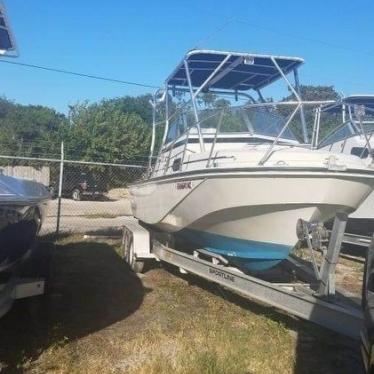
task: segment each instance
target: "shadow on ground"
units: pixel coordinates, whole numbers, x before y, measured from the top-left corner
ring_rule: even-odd
[[[105,243],[83,242],[76,242],[72,245],[68,243],[54,247],[50,244],[42,243],[41,246],[49,246],[52,251],[48,287],[46,296],[17,301],[10,312],[0,320],[0,361],[3,366],[3,372],[22,372],[22,362],[35,360],[45,349],[62,344],[66,341],[75,340],[102,329],[126,318],[138,309],[142,302],[145,291],[140,280],[128,267],[112,246]]]

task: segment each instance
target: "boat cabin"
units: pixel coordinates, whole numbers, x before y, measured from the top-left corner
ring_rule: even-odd
[[[152,101],[153,111],[153,132],[149,164],[150,170],[149,175],[156,175],[172,173],[184,170],[183,166],[189,164],[188,157],[205,159],[207,168],[220,150],[237,150],[255,147],[261,150],[263,155],[258,161],[260,166],[272,152],[273,147],[281,145],[304,146],[309,143],[304,107],[310,105],[320,105],[327,102],[310,102],[302,101],[299,90],[298,68],[303,64],[303,59],[296,57],[291,57],[205,50],[193,50],[188,52],[166,81],[164,87],[155,93]],[[284,83],[288,89],[287,95],[292,94],[292,100],[275,102],[265,98],[263,90],[279,81]],[[158,142],[160,152],[155,156],[155,146]],[[162,133],[157,129],[162,126]]]

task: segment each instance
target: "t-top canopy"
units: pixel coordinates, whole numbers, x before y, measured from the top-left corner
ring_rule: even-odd
[[[245,91],[251,89],[260,89],[279,79],[282,75],[275,64],[277,64],[285,75],[300,66],[304,62],[302,58],[252,54],[242,53],[207,50],[192,50],[186,54],[185,58],[168,78],[166,82],[169,87],[188,87],[188,79],[186,73],[184,61],[188,64],[192,86],[195,88],[202,86],[208,78],[211,78],[204,88],[223,90]]]
[[[7,18],[5,9],[3,4],[0,2],[0,55],[13,56],[17,56],[17,50],[13,35],[12,35],[9,23]]]
[[[327,105],[322,108],[323,113],[324,112],[331,113],[341,113],[342,111],[342,107],[343,105],[348,106],[352,106],[356,105],[363,106],[371,111],[374,110],[374,95],[351,95],[346,97],[345,97],[340,101],[336,103]]]

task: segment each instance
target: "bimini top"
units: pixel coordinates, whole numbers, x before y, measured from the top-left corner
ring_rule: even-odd
[[[356,94],[358,95],[352,95],[342,98],[339,102],[332,104],[327,105],[321,109],[323,112],[332,113],[341,113],[343,105],[348,106],[361,105],[373,112],[374,108],[374,95],[360,95]]]
[[[202,86],[207,79],[211,78],[210,82],[206,84],[205,89],[244,91],[251,89],[260,89],[279,79],[282,76],[276,65],[277,64],[285,75],[286,74],[297,68],[304,62],[302,58],[265,55],[207,50],[193,50],[188,52],[183,60],[169,77],[165,83],[170,87],[188,87],[188,81],[185,68],[185,61],[187,62],[190,74],[191,83],[194,88]]]

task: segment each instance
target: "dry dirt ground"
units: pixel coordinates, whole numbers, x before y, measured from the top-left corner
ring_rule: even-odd
[[[228,373],[299,373],[360,373],[362,369],[358,343],[308,323],[281,313],[273,308],[260,305],[218,288],[214,285],[194,277],[183,277],[168,267],[155,267],[140,277],[130,271],[121,258],[118,243],[114,241],[90,242],[77,235],[60,240],[52,250],[48,292],[44,297],[17,302],[11,312],[0,320],[0,354],[1,372],[52,373]]]
[[[341,251],[341,255],[335,272],[336,280],[336,285],[338,289],[342,289],[347,294],[354,298],[357,303],[361,304],[362,285],[363,281],[364,263],[364,250],[356,247],[352,247],[343,244]],[[301,249],[296,249],[295,253],[299,258],[310,261],[311,259],[309,249],[303,248]],[[315,256],[318,264],[320,265],[322,261],[321,253],[315,252]]]

